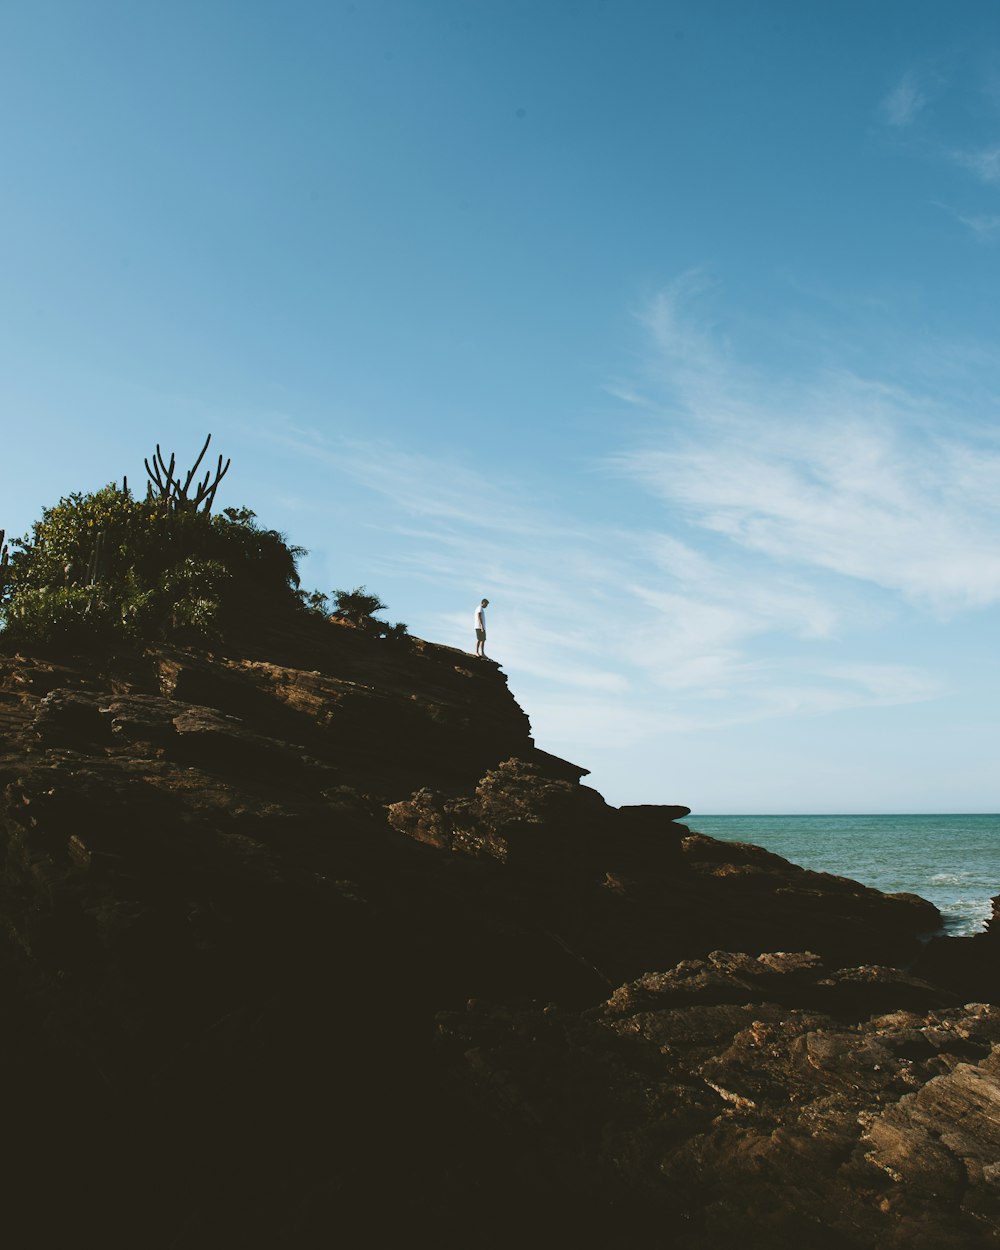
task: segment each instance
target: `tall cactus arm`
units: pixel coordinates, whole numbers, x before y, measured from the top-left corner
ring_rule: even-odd
[[[176,455],[172,452],[168,466],[165,461],[160,448],[159,443],[156,446],[156,459],[166,478],[165,489],[168,498],[172,492],[175,496],[178,492],[178,482],[173,476],[174,471],[176,464]]]
[[[210,483],[210,476],[208,472],[198,488],[194,504],[196,509],[204,502],[206,512],[210,512],[214,502],[216,492],[219,484],[229,469],[231,462],[231,458],[227,459],[224,467],[222,455],[220,454],[214,478]]]
[[[169,500],[176,491],[178,485],[173,476],[176,458],[172,452],[169,465],[164,460],[159,444],[157,443],[152,468],[148,459],[143,458],[147,473],[162,499]]]
[[[200,464],[208,448],[211,438],[210,432],[196,460],[187,475],[183,486],[179,492],[178,497],[186,500],[188,497],[188,491]],[[206,473],[206,482],[208,477]]]
[[[5,540],[5,530],[0,529],[0,592],[2,592],[6,584],[9,572],[9,550]]]
[[[210,444],[212,436],[210,432],[195,462],[182,481],[179,475],[175,478],[176,457],[173,452],[167,464],[158,443],[152,465],[148,459],[143,460],[150,480],[147,489],[147,498],[154,498],[154,491],[174,509],[196,510],[204,503],[206,513],[211,510],[218,486],[231,465],[231,458],[223,464],[223,458],[220,454],[214,476],[209,469],[203,478],[196,484],[194,498],[189,493],[197,472]]]

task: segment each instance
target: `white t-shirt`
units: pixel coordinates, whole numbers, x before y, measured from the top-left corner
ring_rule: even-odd
[[[485,632],[486,627],[485,608],[481,605],[476,607],[475,616],[475,628],[484,630]]]

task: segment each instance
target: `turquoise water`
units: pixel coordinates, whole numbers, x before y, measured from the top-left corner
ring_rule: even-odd
[[[991,897],[1000,893],[1000,815],[882,815],[718,816],[693,814],[683,820],[691,829],[723,840],[755,843],[804,867],[852,878],[886,892],[913,892],[929,900],[942,911],[945,932],[958,936],[980,932],[991,913]]]

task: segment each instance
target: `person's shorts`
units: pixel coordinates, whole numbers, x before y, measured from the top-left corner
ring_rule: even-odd
[[[477,641],[482,642],[486,641],[486,631],[483,629],[479,629],[477,628],[475,632]]]

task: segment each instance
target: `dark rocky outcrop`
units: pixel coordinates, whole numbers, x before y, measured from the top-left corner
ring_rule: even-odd
[[[478,1004],[440,1017],[441,1032],[494,1116],[521,1126],[518,1150],[526,1172],[557,1187],[573,1175],[607,1238],[638,1207],[646,1228],[658,1228],[672,1246],[981,1247],[997,1244],[997,1150],[1000,1145],[1000,1010],[987,1004],[948,1006],[946,993],[892,970],[851,970],[831,976],[812,955],[714,955],[622,986],[601,1006],[578,1014],[549,1010],[517,1011]]]
[[[992,899],[992,915],[986,923],[984,932],[968,938],[955,938],[937,935],[922,948],[915,965],[921,974],[954,987],[957,992],[968,997],[983,997],[995,1002],[1000,1002],[1000,894]]]
[[[542,1244],[556,1236],[582,1244],[631,1246],[652,1228],[665,1246],[758,1245],[892,1246],[985,1245],[996,1235],[994,1011],[990,1001],[993,934],[961,978],[947,965],[919,940],[940,922],[930,903],[801,869],[757,847],[720,843],[689,830],[681,805],[613,808],[580,780],[586,770],[538,749],[498,667],[447,647],[377,640],[347,627],[302,619],[298,624],[256,622],[254,636],[210,654],[167,647],[81,660],[0,656],[0,899],[5,925],[0,1045],[18,1154],[8,1178],[27,1237],[48,1245],[62,1223],[100,1231],[104,1246],[325,1245],[333,1234],[375,1245],[406,1234],[448,1245]]]

